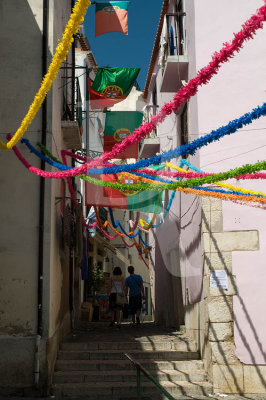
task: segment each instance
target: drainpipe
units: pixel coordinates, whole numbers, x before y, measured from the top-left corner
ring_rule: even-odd
[[[69,267],[69,304],[71,319],[71,328],[74,329],[74,265],[75,261],[74,254],[74,247],[71,246],[70,252]],[[71,103],[72,119],[74,122],[75,116],[75,35],[74,40],[71,47],[71,83],[72,81],[71,90]],[[72,179],[72,184],[74,191],[76,191],[75,180],[75,176]],[[75,207],[72,201],[71,210],[73,216]],[[75,0],[71,0],[71,11],[75,4]],[[75,168],[75,162],[73,157],[72,160],[72,167]]]
[[[72,83],[71,102],[72,119],[74,120],[75,106],[75,37],[74,35],[74,40],[71,47],[71,67],[72,67],[71,71],[72,75],[71,79]],[[75,4],[75,0],[71,0],[71,10],[73,9]]]
[[[39,387],[40,372],[39,349],[40,341],[43,334],[43,263],[44,241],[44,214],[45,192],[45,179],[41,176],[40,181],[39,215],[39,233],[38,256],[38,315],[35,360],[35,386]],[[47,72],[48,43],[48,22],[49,0],[43,0],[43,25],[42,48],[42,76],[44,77]],[[46,146],[47,118],[47,99],[44,99],[42,106],[42,126],[41,143]],[[45,171],[45,162],[41,159],[41,169]]]
[[[89,133],[90,114],[89,104],[90,98],[89,90],[87,89],[88,81],[90,70],[87,66],[86,68],[86,91],[85,95],[86,105],[86,156],[88,156],[89,152]],[[87,213],[86,214],[87,216]]]

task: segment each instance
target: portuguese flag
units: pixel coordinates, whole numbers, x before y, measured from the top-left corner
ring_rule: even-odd
[[[128,11],[129,1],[113,1],[97,2],[96,0],[95,17],[95,37],[96,37],[105,33],[116,32],[120,32],[128,36]]]
[[[130,68],[100,67],[97,72],[94,82],[92,83],[91,79],[88,76],[88,87],[90,98],[90,107],[92,110],[97,109],[101,109],[112,106],[117,103],[120,102],[126,98],[130,92],[135,82],[140,71],[140,68]]]
[[[118,111],[116,112],[107,112],[106,117],[104,133],[104,151],[107,152],[111,151],[114,145],[123,141],[126,137],[131,135],[134,131],[137,128],[141,125],[143,117],[143,113],[136,111]],[[138,148],[139,144],[137,142],[127,148],[124,152],[117,155],[116,158],[124,159],[131,158],[138,158]]]
[[[162,212],[162,192],[155,191],[131,192],[123,192],[117,189],[115,189],[99,186],[86,181],[85,184],[85,200],[86,206],[92,206],[90,205],[132,210],[148,213],[153,213],[158,214]],[[132,178],[131,174],[128,178],[124,172],[119,174],[97,175],[97,179],[101,179],[106,181],[118,183],[136,184],[141,182],[139,175]]]

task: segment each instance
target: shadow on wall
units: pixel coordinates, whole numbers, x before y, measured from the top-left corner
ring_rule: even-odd
[[[201,254],[202,256],[201,247],[201,234],[200,230],[201,216],[201,202],[198,196],[185,194],[180,193],[180,228],[178,225],[178,221],[176,221],[176,228],[179,229],[179,254],[182,274],[183,292],[185,306],[192,305],[202,300],[202,277]]]
[[[171,273],[169,271],[165,262],[166,257],[162,254],[157,236],[154,236],[155,246],[155,252],[154,259],[152,262],[155,277],[154,282],[154,294],[155,322],[167,327],[174,327],[177,329],[184,324],[184,311],[182,291],[181,276],[179,260],[176,260],[176,265],[175,276]]]
[[[191,304],[201,300],[202,296],[202,270],[201,265],[198,261],[201,256],[201,237],[199,224],[200,216],[199,202],[195,196],[191,204],[187,209],[184,215],[181,216],[180,199],[176,199],[171,208],[163,224],[153,232],[155,251],[153,260],[155,276],[155,315],[156,321],[167,323],[167,326],[179,326],[184,324],[184,292],[186,287],[191,287]],[[180,224],[185,218],[186,222],[182,229],[186,231],[183,238]],[[170,200],[166,191],[165,198],[165,205]],[[190,244],[186,247],[186,241]],[[183,291],[182,284],[184,285]]]
[[[197,287],[197,291],[193,290],[193,299],[186,299],[189,301],[188,306],[190,304],[189,300],[190,301],[192,301],[191,305],[192,304],[196,303],[202,300],[202,288],[203,290],[201,275],[201,264],[197,262],[195,265],[197,266],[193,268],[195,271],[193,276],[192,274],[186,277],[186,287],[190,288],[190,285],[189,281],[191,280],[193,286],[193,280],[195,285],[195,279],[201,283]],[[187,247],[183,248],[183,246],[180,246],[180,259],[183,260],[189,260],[190,255],[197,255],[196,251],[200,249],[201,249],[201,234],[200,229],[197,229],[197,233],[196,235]]]
[[[1,152],[1,163],[7,167],[1,169],[0,175],[1,189],[1,249],[0,253],[1,265],[0,312],[0,387],[13,387],[15,383],[18,388],[33,385],[34,381],[34,356],[36,351],[37,317],[38,306],[37,297],[37,287],[38,281],[36,264],[38,247],[38,237],[37,230],[39,215],[39,203],[34,199],[39,199],[39,178],[34,177],[16,160],[12,152]],[[0,46],[1,50],[0,65],[1,88],[0,93],[0,109],[1,133],[8,132],[13,133],[17,130],[26,114],[42,81],[42,33],[28,1],[13,0],[5,2],[0,1]],[[41,116],[40,111],[29,129],[30,134],[37,142],[40,138]],[[40,21],[42,24],[42,1],[38,0],[36,9],[40,3]],[[27,157],[30,163],[34,156],[29,154]],[[3,217],[7,215],[12,216],[8,220]],[[1,135],[1,139],[5,141],[5,134]],[[3,190],[4,183],[8,189]]]
[[[222,359],[224,365],[226,365],[229,372],[236,388],[238,393],[242,393],[243,391],[239,384],[239,380],[236,375],[234,370],[228,361],[228,355],[225,354],[223,346],[224,342],[219,339],[217,335],[217,331],[214,329],[214,325],[209,322],[208,325],[208,329],[218,347],[219,355]],[[261,372],[259,367],[256,363],[254,355],[250,346],[246,338],[245,332],[242,330],[238,320],[234,315],[234,323],[238,330],[244,344],[247,350],[254,365],[252,365],[255,369],[262,386],[266,388],[266,382],[264,377]],[[250,326],[259,349],[266,362],[266,355],[257,333],[254,325],[242,297],[238,293],[237,295],[241,305],[247,321]],[[209,224],[204,213],[203,212],[202,217],[204,222],[209,232],[211,242],[213,246],[214,246],[223,267],[227,272],[229,277],[232,276],[232,272],[228,268],[226,261],[223,254],[219,249],[217,242],[212,232]],[[231,300],[232,296],[226,296],[223,289],[218,289],[223,298],[229,313],[233,313],[233,304]],[[205,256],[205,261],[207,264],[210,271],[215,269],[212,267],[210,259]],[[231,279],[231,283],[234,291],[237,293],[237,287],[233,279]],[[228,382],[228,387],[230,387],[230,383],[227,377],[224,374],[223,378],[225,382]],[[239,359],[233,354],[229,355],[237,360]],[[220,370],[221,374],[222,372],[221,368]]]

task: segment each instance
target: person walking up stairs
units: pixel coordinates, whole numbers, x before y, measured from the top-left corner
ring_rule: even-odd
[[[128,288],[129,290],[129,305],[132,318],[133,325],[136,323],[138,326],[140,323],[140,315],[142,307],[142,299],[145,299],[145,295],[144,291],[143,280],[141,276],[134,273],[134,268],[132,265],[128,267],[128,271],[130,275],[130,276],[126,278],[125,283],[126,291],[126,295],[128,295]]]

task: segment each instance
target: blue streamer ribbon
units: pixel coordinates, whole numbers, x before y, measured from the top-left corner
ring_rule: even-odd
[[[73,168],[67,166],[64,164],[59,163],[52,160],[51,159],[40,152],[30,143],[28,139],[23,138],[22,140],[21,138],[21,143],[23,143],[27,146],[29,150],[41,159],[52,166],[57,168],[60,170],[68,170]]]
[[[242,127],[251,123],[255,120],[265,115],[266,115],[266,102],[262,106],[258,106],[250,112],[245,114],[239,118],[231,121],[226,125],[214,130],[210,133],[191,142],[185,145],[182,145],[174,149],[156,156],[151,157],[147,159],[139,161],[133,164],[111,167],[99,168],[101,169],[94,168],[89,170],[89,174],[93,174],[97,175],[102,174],[114,174],[120,172],[130,171],[135,169],[139,169],[147,167],[151,165],[156,165],[180,156],[184,156],[189,154],[194,155],[198,149],[220,139],[225,136],[234,133]]]
[[[52,166],[57,168],[61,170],[67,170],[72,169],[72,168],[60,163],[54,161],[40,152],[32,145],[28,139],[23,138],[20,143],[24,143],[27,146],[29,150],[41,159],[46,162]],[[149,246],[143,239],[139,230],[134,236],[127,234],[127,233],[122,226],[118,220],[118,225],[116,225],[114,219],[112,209],[110,209],[110,215],[112,223],[112,225],[116,228],[119,224],[119,226],[124,234],[131,239],[137,237],[135,236],[139,236],[140,240],[145,246],[145,247],[149,247]]]

